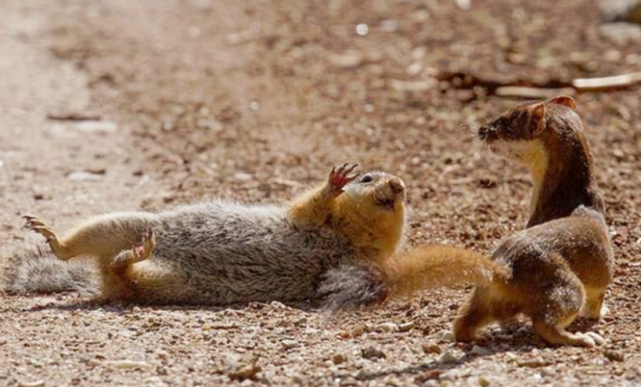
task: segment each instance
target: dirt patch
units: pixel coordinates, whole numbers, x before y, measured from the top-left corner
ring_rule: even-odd
[[[20,228],[19,215],[34,211],[64,229],[83,216],[109,210],[158,207],[222,196],[251,201],[280,202],[325,177],[329,166],[348,161],[398,174],[407,182],[412,210],[408,246],[429,242],[462,245],[487,253],[502,238],[524,226],[531,184],[524,171],[490,154],[473,138],[476,126],[516,101],[483,97],[483,90],[459,90],[430,76],[435,71],[459,71],[497,80],[530,79],[540,82],[638,71],[641,61],[638,41],[614,41],[602,32],[599,8],[570,1],[524,5],[516,1],[474,2],[467,12],[453,2],[435,1],[375,2],[311,1],[220,2],[202,0],[114,2],[55,1],[45,6],[28,1],[3,1],[0,22],[9,32],[0,38],[1,79],[0,188],[8,210],[0,216],[4,246],[18,246],[35,241]],[[489,328],[487,346],[452,345],[446,332],[465,291],[436,291],[374,311],[336,316],[274,304],[225,309],[133,308],[116,305],[103,308],[75,307],[75,295],[40,297],[3,297],[0,336],[0,384],[44,380],[48,384],[105,385],[255,383],[318,385],[497,384],[636,384],[641,377],[640,295],[641,201],[638,196],[641,147],[641,97],[638,89],[576,96],[598,164],[598,180],[604,192],[617,261],[617,277],[607,299],[613,313],[593,327],[609,340],[603,349],[545,348],[526,324],[514,329]],[[103,123],[83,130],[76,121],[59,119],[81,114]]]

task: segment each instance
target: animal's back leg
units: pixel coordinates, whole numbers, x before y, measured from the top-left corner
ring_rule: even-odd
[[[151,227],[154,215],[141,212],[133,212],[131,213],[117,213],[95,217],[82,224],[73,231],[61,238],[50,226],[40,219],[34,216],[25,216],[26,222],[26,227],[44,236],[57,258],[65,260],[82,255],[88,255],[101,258],[105,257],[110,259],[137,243],[142,234]]]
[[[458,315],[455,320],[453,330],[455,340],[460,341],[474,341],[477,337],[476,332],[481,328],[495,320],[488,301],[488,289],[477,287],[465,302],[459,309]]]
[[[566,331],[565,327],[571,324],[579,313],[586,299],[585,291],[581,282],[575,274],[571,272],[568,268],[564,274],[556,277],[551,289],[538,289],[539,295],[538,301],[531,312],[534,330],[545,341],[554,345],[568,345],[590,347],[601,344],[605,341],[597,334],[592,332],[582,333],[573,333]]]

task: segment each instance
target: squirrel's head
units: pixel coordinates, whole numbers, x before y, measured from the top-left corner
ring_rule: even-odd
[[[405,222],[405,184],[399,177],[379,171],[372,171],[360,175],[343,188],[343,193],[337,197],[337,204],[333,214],[335,223],[353,238],[358,240],[357,244],[378,250],[382,256],[389,256],[395,251],[402,241]]]
[[[583,144],[584,140],[579,117],[574,111],[576,104],[575,100],[568,96],[560,96],[546,101],[523,104],[503,114],[488,124],[481,127],[478,132],[479,138],[495,152],[506,157],[520,161],[529,166],[533,166],[547,160],[546,150],[551,147],[552,143],[557,144],[559,138],[563,138],[565,144],[571,146],[576,142],[568,140],[574,139]]]
[[[368,213],[386,217],[395,212],[404,210],[405,192],[405,184],[401,178],[379,171],[373,171],[358,176],[358,177],[345,186],[342,195],[347,202],[352,204],[357,211],[363,212],[366,217]]]

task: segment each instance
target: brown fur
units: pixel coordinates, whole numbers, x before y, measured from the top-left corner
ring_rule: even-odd
[[[454,325],[454,333],[457,340],[466,341],[475,339],[477,330],[492,321],[508,320],[521,313],[531,318],[536,332],[548,343],[591,346],[603,340],[594,333],[570,333],[564,329],[581,313],[590,318],[600,318],[607,286],[611,282],[613,273],[613,254],[604,218],[604,206],[593,173],[593,158],[579,118],[574,111],[575,101],[568,97],[558,97],[547,102],[522,105],[508,112],[479,130],[480,137],[494,150],[527,164],[534,178],[534,192],[530,219],[526,229],[505,240],[495,251],[491,258],[510,272],[506,280],[496,280],[487,285],[478,286],[460,309]]]

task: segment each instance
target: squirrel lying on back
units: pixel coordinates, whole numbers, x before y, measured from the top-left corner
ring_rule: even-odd
[[[480,283],[491,278],[492,272],[475,265],[468,251],[441,246],[427,247],[413,252],[396,254],[403,238],[405,223],[405,185],[400,178],[381,172],[370,172],[359,176],[351,173],[355,166],[344,165],[331,171],[325,183],[283,206],[252,206],[222,201],[181,207],[159,213],[131,212],[109,214],[90,219],[61,239],[43,220],[26,215],[26,226],[46,238],[51,251],[36,250],[23,254],[8,264],[0,278],[0,287],[6,291],[17,292],[79,290],[100,293],[99,300],[106,301],[120,300],[140,304],[201,304],[220,305],[258,301],[292,301],[307,300],[322,304],[327,309],[355,306],[364,302],[380,302],[387,294],[390,283],[380,283],[377,270],[392,257],[399,263],[390,269],[385,278],[402,280],[395,288],[396,295],[416,289],[469,282]],[[418,270],[425,275],[408,280],[404,269]],[[88,265],[81,257],[93,257],[98,265]],[[403,266],[409,256],[411,265]]]
[[[405,186],[400,178],[381,172],[371,172],[358,177],[351,173],[356,166],[345,165],[332,170],[326,183],[283,206],[246,205],[222,201],[180,207],[159,213],[139,212],[114,213],[96,217],[82,224],[64,237],[59,237],[51,227],[36,217],[26,216],[26,226],[46,238],[52,252],[37,251],[22,257],[4,270],[4,290],[16,292],[68,290],[91,287],[99,282],[100,299],[152,304],[226,304],[240,302],[277,300],[282,301],[317,299],[317,289],[330,269],[363,261],[378,261],[395,253],[402,239],[405,222]],[[97,273],[78,263],[75,271],[73,262],[61,262],[84,256],[94,257],[97,261]],[[100,281],[95,281],[96,273],[100,276]]]
[[[452,259],[450,267],[440,266],[437,271],[425,264],[423,250],[434,251],[436,247],[419,248],[401,256],[394,256],[382,262],[377,271],[369,267],[358,267],[359,274],[333,273],[344,277],[340,283],[344,291],[335,293],[333,303],[338,308],[349,308],[389,297],[422,289],[432,275],[456,276],[465,276],[478,285],[460,309],[454,324],[454,337],[460,341],[474,340],[478,329],[494,321],[510,321],[521,313],[532,319],[535,332],[548,343],[589,346],[602,343],[603,339],[596,333],[570,333],[564,329],[580,314],[597,320],[605,311],[604,297],[613,275],[613,253],[604,217],[604,204],[596,183],[593,170],[593,157],[579,118],[574,111],[576,103],[572,98],[563,96],[543,102],[525,104],[509,111],[479,130],[479,137],[495,151],[528,166],[534,179],[534,193],[532,197],[530,218],[526,229],[504,240],[489,258],[463,249],[443,248],[442,253]],[[365,283],[359,278],[378,278],[379,286],[366,285],[380,294],[366,293],[370,298],[358,298],[364,293],[357,290]]]

